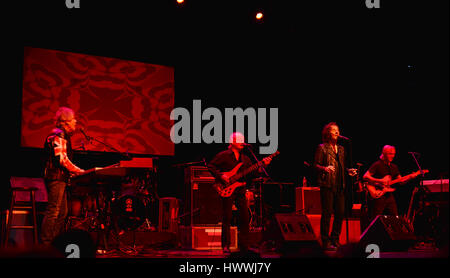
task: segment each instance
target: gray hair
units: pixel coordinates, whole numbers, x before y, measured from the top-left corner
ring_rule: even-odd
[[[55,116],[54,118],[56,127],[61,128],[61,124],[65,121],[70,120],[74,115],[74,111],[71,109],[67,107],[60,107],[55,114]]]

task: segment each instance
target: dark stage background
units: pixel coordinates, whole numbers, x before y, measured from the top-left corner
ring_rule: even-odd
[[[337,122],[343,135],[353,140],[353,161],[363,164],[362,173],[379,157],[383,145],[388,144],[398,147],[396,161],[403,175],[418,170],[409,152],[419,152],[421,167],[431,170],[426,179],[448,178],[449,161],[448,12],[448,1],[381,1],[381,9],[367,9],[364,1],[242,1],[238,3],[223,1],[187,1],[182,7],[171,1],[81,1],[81,8],[68,10],[62,1],[20,1],[21,6],[9,9],[13,16],[8,23],[8,39],[3,41],[3,70],[4,123],[3,137],[7,140],[3,145],[6,177],[15,176],[40,177],[42,169],[42,150],[20,148],[20,136],[23,50],[25,46],[37,47],[170,66],[175,68],[175,107],[184,107],[192,112],[192,100],[201,99],[203,108],[216,107],[224,111],[225,107],[279,108],[279,149],[281,154],[268,168],[273,180],[300,184],[307,171],[303,161],[311,162],[316,146],[321,143],[321,129],[330,121]],[[182,169],[171,167],[175,164],[209,159],[225,148],[226,144],[177,144],[174,156],[159,156],[159,195],[183,198]],[[89,157],[78,155],[75,162],[84,168],[114,164],[119,158],[112,153]],[[265,13],[262,22],[255,22],[254,14],[259,8]]]

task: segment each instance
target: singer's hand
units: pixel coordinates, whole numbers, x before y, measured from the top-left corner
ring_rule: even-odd
[[[329,167],[328,165],[325,169],[326,172],[329,173],[333,173],[335,171],[335,167],[331,165]]]
[[[351,169],[348,169],[348,174],[352,177],[358,174],[356,173],[358,172],[357,169],[353,168],[349,168]]]

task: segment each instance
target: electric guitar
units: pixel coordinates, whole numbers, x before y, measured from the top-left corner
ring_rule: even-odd
[[[216,179],[216,183],[214,185],[215,190],[217,191],[220,196],[224,198],[232,195],[236,188],[240,187],[245,185],[245,182],[238,182],[238,180],[260,167],[260,163],[256,163],[240,172],[238,172],[243,163],[242,162],[237,165],[230,171],[221,173],[221,177],[223,175],[230,177],[228,183],[221,179]],[[270,159],[278,155],[280,151],[278,151],[265,158]]]
[[[393,192],[397,189],[393,187],[390,187],[395,184],[404,182],[411,179],[416,178],[418,175],[427,173],[430,171],[426,170],[419,171],[421,170],[415,172],[403,177],[394,180],[393,181],[391,176],[390,175],[386,175],[382,180],[387,183],[385,184],[387,185],[381,185],[378,183],[369,182],[365,185],[371,198],[376,199],[382,197],[385,193],[389,192]]]

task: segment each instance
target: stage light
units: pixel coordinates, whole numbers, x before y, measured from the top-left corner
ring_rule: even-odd
[[[256,15],[256,19],[259,20],[261,20],[263,17],[263,13],[262,12],[258,12]]]
[[[184,3],[184,0],[177,0],[177,3],[180,4]]]

